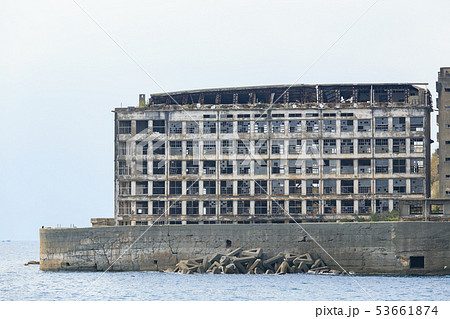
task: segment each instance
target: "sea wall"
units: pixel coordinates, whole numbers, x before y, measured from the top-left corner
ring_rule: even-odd
[[[105,270],[113,264],[110,270],[119,271],[136,271],[143,270],[160,271],[175,266],[179,260],[197,258],[216,253],[226,253],[238,247],[246,249],[261,248],[268,255],[274,255],[280,252],[298,254],[309,253],[314,257],[323,259],[325,263],[333,268],[338,269],[337,262],[347,270],[362,274],[450,274],[450,222],[365,222],[363,223],[302,223],[303,231],[297,224],[257,224],[183,225],[137,226],[124,226],[85,228],[40,229],[40,270],[85,270],[98,271]],[[419,267],[422,259],[424,268],[411,268],[410,264],[411,256],[417,257]],[[310,234],[320,245],[313,241]],[[321,246],[330,254],[325,253]]]

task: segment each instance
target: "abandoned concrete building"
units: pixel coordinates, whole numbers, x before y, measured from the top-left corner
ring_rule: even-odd
[[[437,105],[439,113],[437,122],[439,126],[438,138],[439,146],[439,188],[440,198],[445,198],[450,199],[450,67],[445,68],[441,68],[438,74],[438,80],[436,84],[436,91],[438,95],[437,100]]]
[[[247,223],[284,223],[296,221],[320,221],[369,216],[374,212],[390,211],[398,208],[398,201],[404,198],[422,200],[430,196],[430,130],[431,94],[420,84],[403,83],[399,84],[359,84],[268,86],[197,90],[151,95],[148,101],[141,94],[139,107],[115,108],[115,220],[118,225]]]

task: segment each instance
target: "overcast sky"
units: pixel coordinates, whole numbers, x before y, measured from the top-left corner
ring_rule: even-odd
[[[166,91],[201,88],[274,84],[292,84],[334,42],[339,39],[301,79],[298,83],[417,82],[427,82],[435,100],[435,83],[440,66],[450,66],[449,18],[450,0],[413,1],[380,0],[340,39],[341,35],[373,4],[375,0],[293,1],[124,1],[76,0]],[[38,240],[38,230],[42,225],[89,226],[91,217],[113,217],[113,107],[137,105],[139,93],[161,92],[160,88],[71,0],[50,1],[40,0],[1,0],[0,5],[0,218],[0,240]]]

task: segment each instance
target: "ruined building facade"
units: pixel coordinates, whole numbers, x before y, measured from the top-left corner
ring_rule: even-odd
[[[436,84],[436,91],[438,95],[437,100],[437,105],[439,112],[438,119],[439,131],[438,135],[439,149],[439,192],[440,198],[450,198],[450,67],[443,67],[438,74],[438,80]]]
[[[328,220],[369,216],[373,213],[396,210],[399,198],[422,199],[430,196],[430,125],[431,97],[428,91],[419,85],[407,84],[354,84],[350,85],[307,85],[251,87],[174,92],[167,94],[153,94],[147,102],[141,95],[139,107],[115,108],[115,218],[118,225],[133,225],[202,223],[279,223],[308,220]]]

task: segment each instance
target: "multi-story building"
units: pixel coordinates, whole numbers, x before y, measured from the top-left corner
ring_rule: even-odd
[[[431,97],[428,90],[414,84],[342,84],[338,85],[304,85],[251,87],[187,91],[151,95],[147,104],[144,95],[140,96],[140,107],[115,108],[115,218],[118,225],[145,225],[155,223],[271,223],[310,220],[328,220],[369,216],[373,213],[397,209],[399,199],[424,199],[429,197]]]
[[[441,198],[450,198],[450,67],[443,67],[438,74],[438,80],[436,83],[436,91],[438,95],[437,100],[437,105],[439,112],[438,119],[439,131],[438,135],[439,147],[439,192]]]

